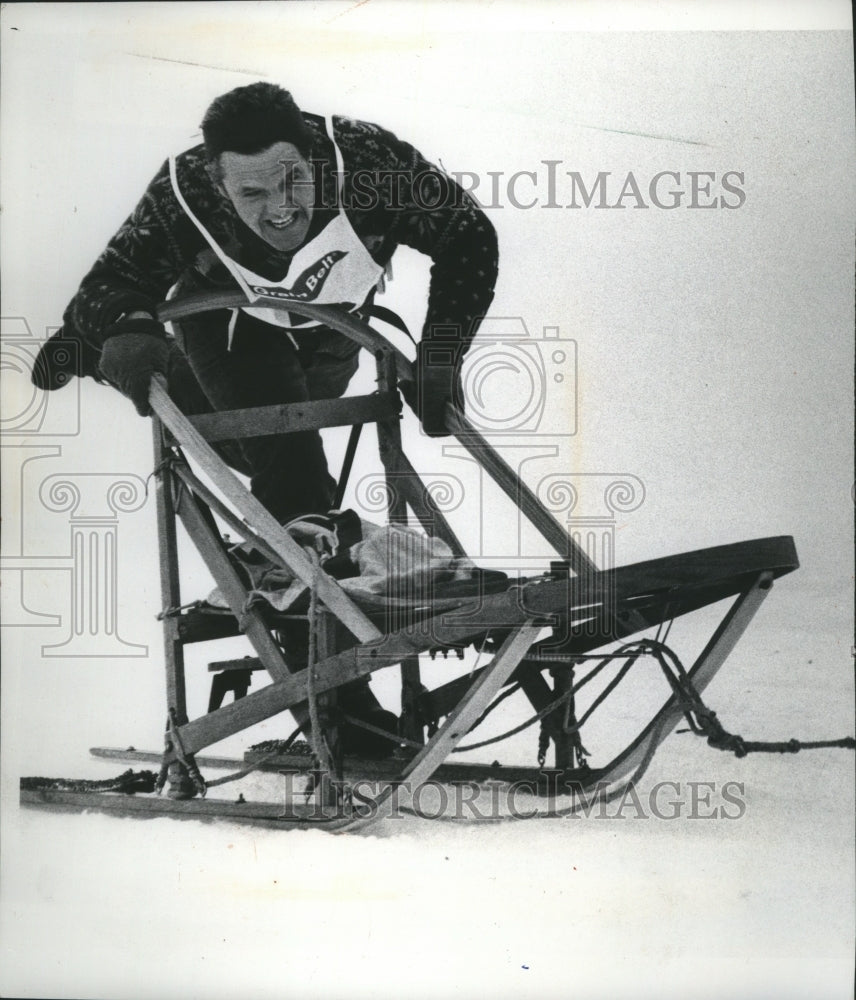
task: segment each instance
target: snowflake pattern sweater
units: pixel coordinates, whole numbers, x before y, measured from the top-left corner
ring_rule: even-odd
[[[495,229],[468,194],[412,147],[378,125],[336,117],[333,130],[344,161],[343,201],[353,228],[378,263],[386,264],[399,244],[413,248],[432,258],[424,339],[440,326],[447,336],[452,329],[465,349],[492,301],[499,261]],[[165,162],[126,222],[122,225],[84,279],[64,315],[65,335],[78,336],[97,351],[103,344],[107,327],[126,311],[154,308],[187,268],[196,268],[216,283],[227,276],[200,233],[176,200]],[[205,148],[200,145],[177,156],[177,177],[189,206],[229,256],[272,281],[285,275],[292,254],[272,249],[241,221],[228,198],[218,191],[205,169]],[[321,117],[303,114],[313,134],[312,162],[316,187],[316,206],[307,240],[312,238],[336,210],[335,155]]]

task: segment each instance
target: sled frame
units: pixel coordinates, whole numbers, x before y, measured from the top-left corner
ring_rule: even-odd
[[[259,610],[244,611],[247,593],[206,516],[205,505],[277,562],[311,587],[320,603],[321,617],[333,615],[362,643],[378,642],[382,635],[340,587],[318,567],[310,565],[302,549],[246,489],[212,448],[211,441],[348,424],[358,428],[367,422],[377,423],[379,453],[386,475],[390,523],[406,523],[408,505],[425,530],[447,542],[455,555],[464,555],[463,547],[401,448],[399,380],[414,379],[408,360],[372,327],[333,307],[299,306],[299,311],[350,337],[375,355],[378,391],[371,395],[186,417],[171,400],[162,382],[154,382],[149,399],[155,416],[155,467],[162,470],[156,493],[163,603],[166,609],[181,607],[175,522],[179,518],[231,606],[232,613],[255,648],[259,663],[277,683],[289,678],[289,669]],[[525,484],[454,407],[448,407],[447,419],[457,438],[524,512],[565,562],[577,572],[593,573],[595,565],[552,517]],[[184,753],[191,753],[243,727],[243,717],[257,700],[268,701],[271,695],[263,690],[253,702],[218,709],[208,715],[204,726],[184,732],[188,725],[182,623],[166,615],[164,621],[168,711]],[[159,311],[159,318],[165,322],[211,308],[236,307],[240,302],[214,294],[167,302]],[[403,707],[407,707],[420,687],[418,651],[400,657]],[[186,451],[231,504],[238,517],[212,494],[182,457]],[[422,735],[411,721],[408,737],[419,739]],[[170,746],[165,760],[177,759],[178,747]],[[296,710],[297,722],[306,723],[305,710]]]
[[[150,388],[157,476],[156,501],[163,608],[167,719],[162,775],[171,763],[194,766],[194,755],[223,739],[289,709],[306,731],[310,693],[337,742],[330,715],[338,687],[388,666],[399,665],[406,737],[422,746],[403,766],[398,780],[420,784],[439,772],[467,774],[468,767],[445,762],[500,689],[514,679],[537,712],[568,688],[567,674],[554,661],[572,666],[581,655],[727,598],[734,599],[688,674],[700,692],[712,679],[765,599],[774,579],[798,567],[793,541],[787,536],[747,542],[601,571],[487,441],[451,403],[446,410],[446,427],[554,549],[564,572],[512,585],[498,592],[435,600],[428,615],[414,621],[400,608],[395,629],[379,628],[378,615],[361,607],[316,563],[245,487],[212,446],[215,442],[256,435],[350,425],[353,429],[343,469],[347,475],[360,428],[374,422],[386,481],[389,523],[408,523],[408,507],[427,533],[444,539],[456,555],[465,555],[462,545],[405,454],[401,443],[399,382],[415,379],[408,359],[364,320],[335,307],[288,303],[288,309],[348,336],[373,355],[377,369],[377,391],[369,395],[194,416],[183,415],[158,377]],[[276,617],[257,607],[247,608],[248,589],[231,559],[212,515],[307,585],[314,599],[306,617],[316,636],[315,663],[290,666],[276,637]],[[562,727],[555,712],[543,717],[555,756],[555,768],[583,788],[596,788],[640,773],[685,712],[674,694],[619,754],[601,768],[579,767],[578,736]],[[210,665],[209,669],[266,670],[272,683],[250,694],[236,687],[236,699],[194,719],[188,719],[184,646],[242,633],[249,639],[256,657]],[[459,649],[496,631],[501,634],[488,664],[429,693],[442,722],[428,740],[415,708],[423,698],[418,655],[436,649]],[[228,603],[231,614],[204,618],[182,608],[177,529],[180,520]],[[164,323],[214,309],[238,309],[247,302],[241,293],[214,292],[168,301],[157,310]],[[120,810],[123,796],[36,792],[27,801]],[[205,815],[218,812],[214,804],[138,798],[135,809]],[[222,814],[278,824],[280,813],[253,809],[224,809]],[[550,661],[538,659],[545,631],[561,638]],[[493,768],[490,777],[516,779],[522,768]],[[256,304],[283,308],[284,302],[262,296]],[[346,649],[336,644],[343,627],[352,637]],[[200,477],[199,470],[215,485],[213,490]],[[552,671],[553,687],[543,676]]]

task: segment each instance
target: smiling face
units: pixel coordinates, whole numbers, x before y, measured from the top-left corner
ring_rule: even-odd
[[[314,202],[314,187],[311,166],[292,143],[280,141],[260,153],[245,154],[228,151],[219,155],[219,188],[228,196],[242,221],[268,244],[279,251],[290,251],[299,247],[306,238],[312,218]]]

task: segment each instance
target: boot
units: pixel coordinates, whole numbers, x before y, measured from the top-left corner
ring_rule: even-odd
[[[367,680],[360,680],[347,684],[337,690],[337,698],[338,708],[342,714],[354,717],[396,737],[398,732],[398,717],[393,713],[382,708],[371,689]],[[398,745],[397,738],[390,739],[360,727],[352,723],[343,722],[340,728],[340,740],[344,755],[376,760],[388,758],[393,754]]]
[[[172,799],[184,800],[194,798],[197,792],[196,786],[181,763],[175,761],[169,764],[168,776],[167,796]]]
[[[368,679],[363,678],[344,685],[336,690],[336,703],[340,713],[359,719],[395,736],[398,732],[398,718],[394,713],[384,710],[370,688]],[[398,744],[396,739],[389,739],[343,721],[339,727],[342,753],[347,756],[354,756],[369,759],[385,759],[393,754]],[[306,623],[299,621],[282,622],[276,635],[291,670],[297,670],[306,664],[308,657],[308,640]]]

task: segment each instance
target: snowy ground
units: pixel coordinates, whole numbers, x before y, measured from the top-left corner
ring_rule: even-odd
[[[388,817],[364,832],[339,837],[314,831],[277,831],[189,820],[133,819],[17,808],[13,777],[20,773],[112,777],[125,765],[89,759],[88,744],[157,746],[159,714],[135,712],[130,673],[112,663],[99,670],[25,669],[14,663],[5,669],[6,699],[40,709],[14,718],[4,759],[3,946],[8,962],[4,996],[139,998],[270,996],[438,997],[446,994],[549,997],[848,997],[852,970],[854,793],[853,754],[844,750],[817,750],[794,757],[754,756],[741,760],[718,754],[690,735],[674,734],[661,748],[633,798],[587,817],[482,824],[434,822],[409,816]],[[823,738],[851,733],[853,689],[849,649],[836,634],[798,623],[807,596],[795,575],[777,585],[755,622],[708,690],[708,701],[729,729],[752,739]],[[281,802],[281,777],[265,775],[216,791]],[[492,753],[508,763],[532,763],[535,737],[531,731]],[[282,733],[283,721],[258,727],[259,739]],[[521,814],[544,805],[522,795],[514,802]],[[212,750],[238,753],[246,743],[235,737]],[[197,673],[190,695],[203,699],[207,678]],[[690,628],[681,637],[685,650],[702,637]],[[440,809],[436,793],[421,800],[426,812]],[[158,679],[150,673],[148,694],[158,697]],[[375,686],[390,697],[383,677]]]
[[[197,141],[192,138],[205,105],[219,92],[263,77],[290,86],[309,110],[350,114],[387,125],[450,170],[536,171],[543,200],[546,160],[592,178],[599,170],[648,179],[658,170],[744,173],[745,203],[738,211],[492,211],[504,258],[493,315],[523,317],[534,334],[552,324],[579,350],[573,397],[547,397],[543,424],[525,443],[530,485],[553,472],[636,478],[645,502],[614,518],[617,563],[774,534],[794,534],[802,568],[779,582],[707,693],[728,729],[754,739],[827,738],[853,734],[852,461],[853,214],[852,36],[847,32],[587,33],[547,2],[527,16],[507,5],[460,5],[456,18],[437,18],[436,7],[401,5],[12,5],[4,12],[4,406],[31,419],[21,370],[5,367],[5,349],[22,336],[22,319],[37,339],[56,322],[81,277],[169,151]],[[88,746],[157,747],[163,732],[160,606],[151,496],[116,518],[118,637],[130,645],[113,655],[58,656],[71,616],[68,514],[45,500],[48,476],[141,483],[152,469],[148,427],[121,397],[88,381],[53,400],[43,428],[4,423],[4,610],[55,618],[4,619],[0,993],[23,997],[111,998],[371,997],[844,998],[852,995],[854,893],[854,754],[843,749],[737,760],[675,734],[662,746],[639,787],[642,812],[492,825],[386,820],[363,834],[248,829],[232,824],[60,814],[18,807],[18,779],[25,774],[103,778],[118,768],[88,758]],[[454,455],[403,426],[417,467],[458,476],[468,502],[449,517],[481,562],[521,556],[543,567],[548,553]],[[404,253],[388,296],[417,327],[426,265]],[[194,649],[189,659],[191,714],[201,714],[208,693],[205,660],[234,654]],[[247,742],[285,735],[277,719],[211,750],[239,755]],[[675,625],[675,648],[688,660],[705,640],[703,623]],[[211,582],[185,549],[186,600],[204,596]],[[645,807],[656,788],[681,808],[675,819],[660,819]],[[518,736],[502,760],[531,763],[535,735]],[[607,726],[623,737],[649,692]],[[361,449],[355,476],[371,475],[376,460]],[[390,678],[378,677],[376,690],[396,708]],[[331,457],[342,455],[342,437],[329,435]],[[511,702],[496,724],[520,718]],[[353,388],[371,385],[367,366]]]

